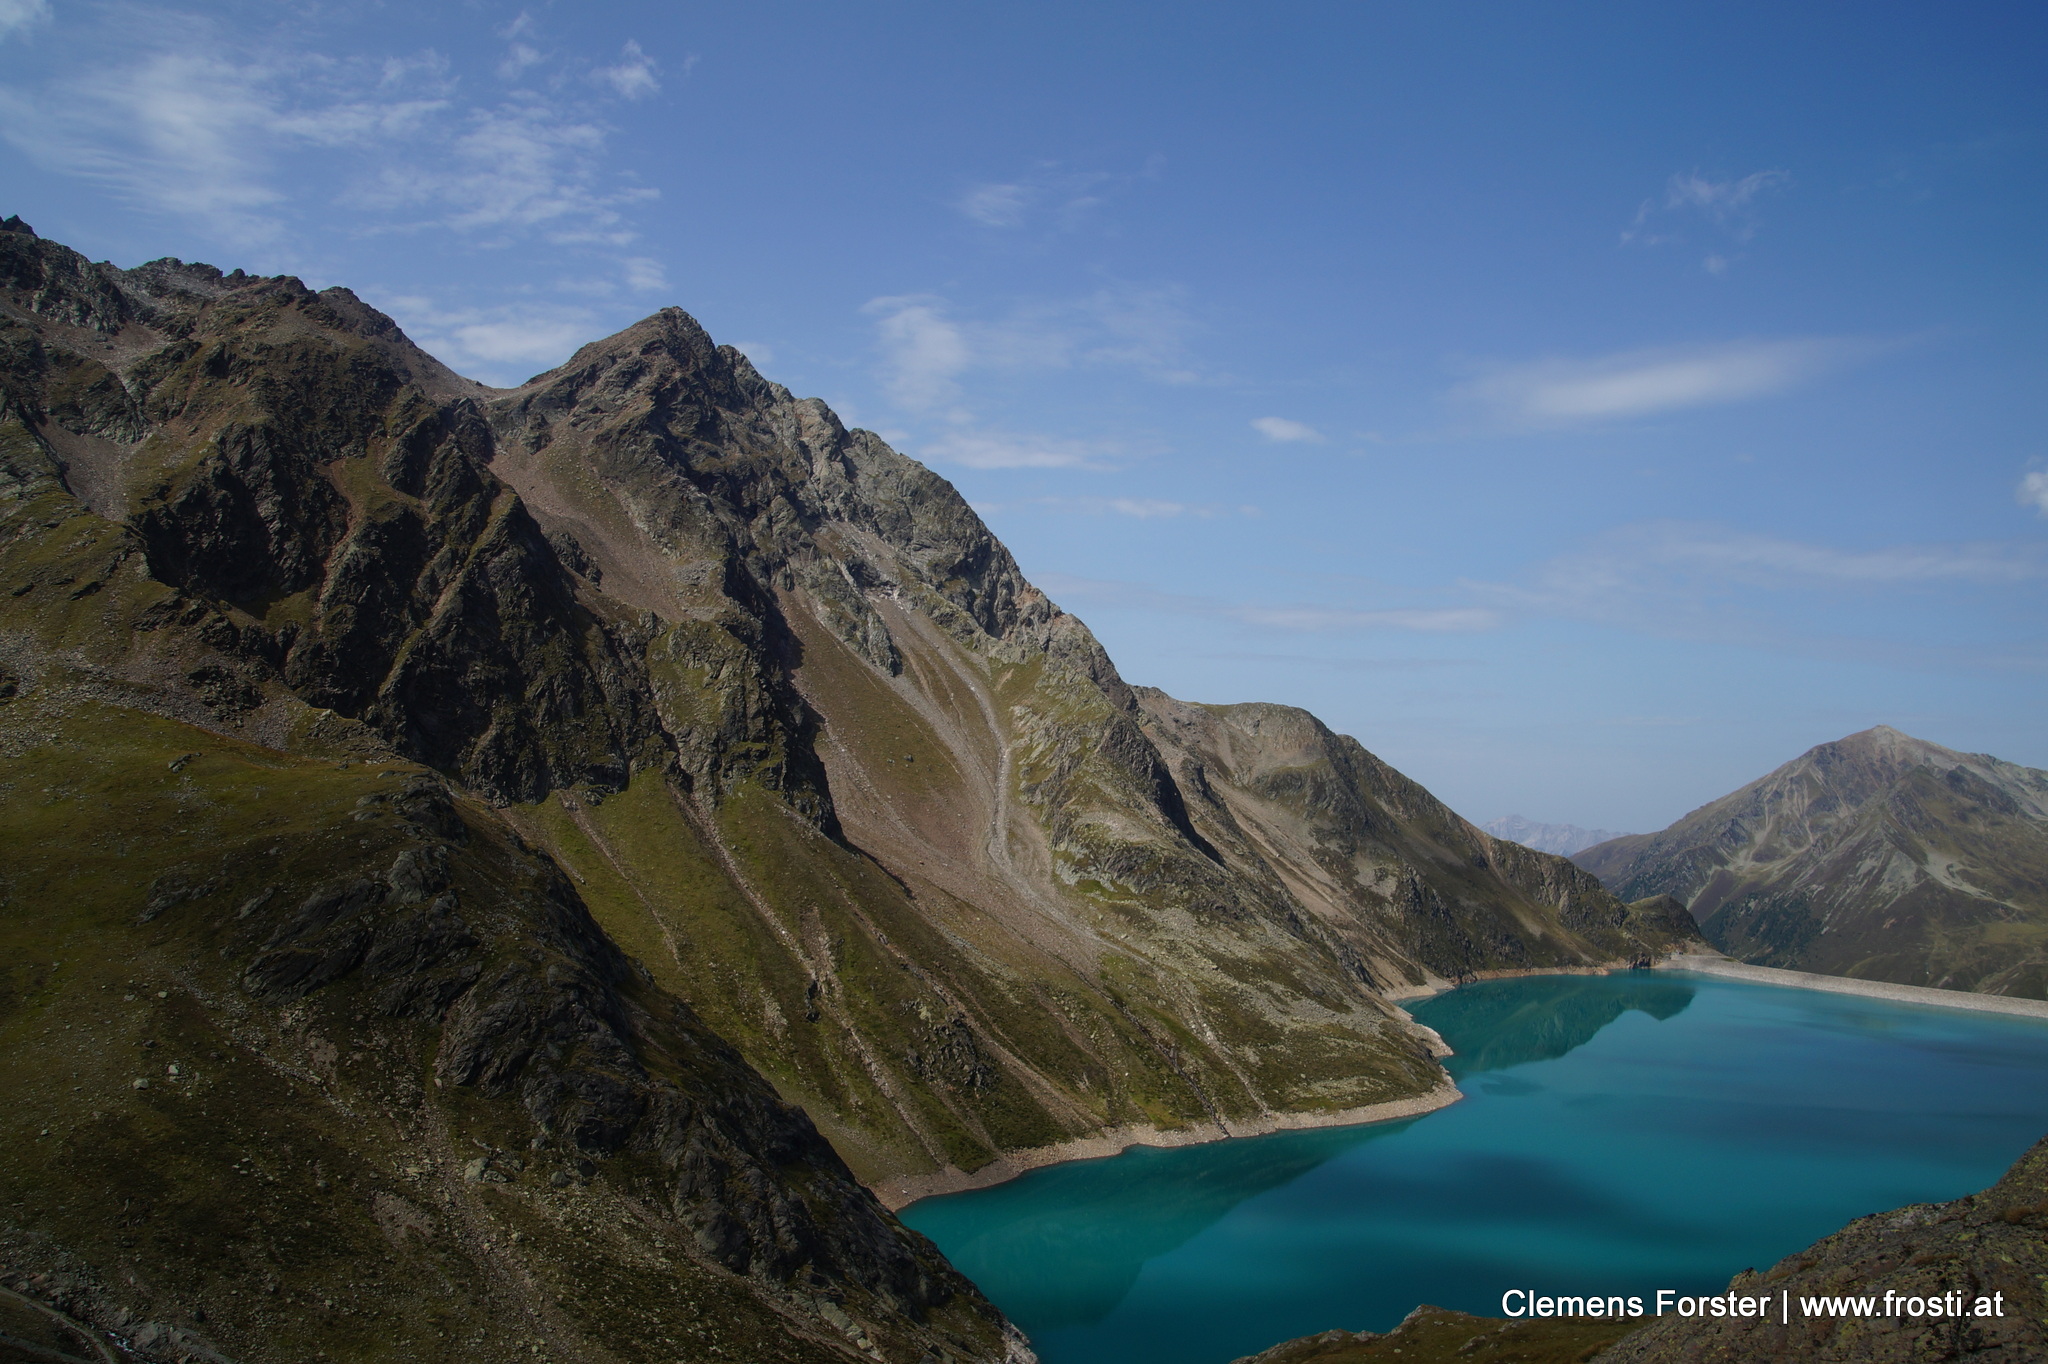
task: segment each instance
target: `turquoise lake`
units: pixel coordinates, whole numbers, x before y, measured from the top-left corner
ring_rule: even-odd
[[[1765,1266],[1866,1213],[1980,1190],[2048,1130],[2048,1023],[1663,972],[1525,978],[1467,986],[1411,1009],[1458,1051],[1446,1064],[1467,1098],[1421,1119],[1158,1149],[1047,1168],[988,1190],[921,1201],[903,1212],[1030,1335],[1046,1364],[1220,1364],[1291,1337],[1332,1328],[1387,1330],[1419,1302],[1497,1316],[1506,1288],[1591,1294],[1718,1291],[1737,1270]]]

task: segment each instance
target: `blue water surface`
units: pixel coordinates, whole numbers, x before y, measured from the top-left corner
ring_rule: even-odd
[[[1402,1122],[1281,1134],[1173,1149],[1137,1148],[1117,1157],[1050,1167],[988,1190],[924,1200],[903,1211],[903,1220],[926,1234],[1030,1335],[1046,1364],[1220,1364],[1291,1337],[1334,1328],[1387,1330],[1419,1302],[1497,1316],[1505,1289],[1609,1295],[1717,1291],[1738,1270],[1766,1265],[1870,1212],[1982,1189],[2048,1129],[2048,1022],[1661,972],[1524,978],[1473,985],[1415,1005],[1414,1015],[1443,1034],[1458,1053],[1445,1063],[1467,1098],[1433,1114]]]

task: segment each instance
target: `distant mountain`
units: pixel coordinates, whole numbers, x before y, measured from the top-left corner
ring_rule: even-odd
[[[1509,840],[1540,851],[1567,856],[1599,843],[1627,836],[1615,831],[1587,829],[1571,824],[1556,824],[1535,822],[1520,815],[1511,815],[1479,826],[1493,837]]]
[[[1697,810],[1660,833],[1625,836],[1585,849],[1573,858],[1625,899],[1667,892],[1687,904],[1712,942],[1747,962],[1841,975],[2032,998],[2048,998],[2048,774],[1981,754],[1959,753],[1882,726],[1816,748],[1748,786]]]

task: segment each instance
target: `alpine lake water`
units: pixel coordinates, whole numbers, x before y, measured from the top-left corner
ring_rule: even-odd
[[[1530,977],[1469,985],[1410,1007],[1456,1050],[1445,1064],[1467,1097],[1426,1117],[1381,1124],[1293,1132],[1179,1148],[1134,1148],[1117,1157],[1048,1167],[987,1190],[921,1200],[903,1212],[1028,1333],[1046,1364],[1220,1364],[1290,1338],[1333,1328],[1387,1330],[1421,1302],[1498,1317],[1506,1289],[1578,1294],[1716,1293],[1742,1268],[1765,1267],[1865,1214],[1985,1188],[2048,1129],[2048,1021],[1660,972]]]

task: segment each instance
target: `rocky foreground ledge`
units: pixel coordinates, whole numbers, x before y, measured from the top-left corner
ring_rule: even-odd
[[[1366,1361],[1399,1360],[1407,1364],[1469,1364],[1469,1360],[1493,1364],[1571,1364],[1590,1359],[1633,1327],[1630,1323],[1607,1320],[1514,1321],[1480,1317],[1425,1305],[1417,1307],[1391,1332],[1381,1333],[1334,1330],[1285,1342],[1234,1364],[1362,1364]]]

